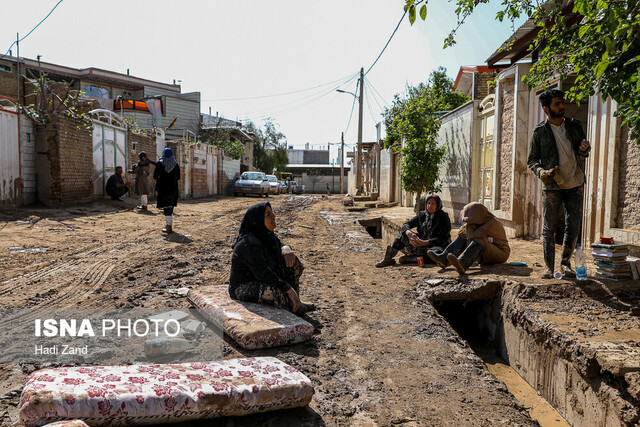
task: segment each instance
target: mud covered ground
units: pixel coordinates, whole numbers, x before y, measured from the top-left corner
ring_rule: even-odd
[[[337,198],[302,196],[276,196],[269,199],[277,216],[280,239],[292,246],[306,267],[301,284],[301,299],[316,303],[319,309],[306,317],[317,329],[312,340],[298,345],[258,351],[243,350],[227,339],[224,345],[224,358],[263,355],[275,356],[299,369],[313,381],[316,392],[310,407],[221,420],[219,425],[509,425],[536,425],[502,383],[490,375],[484,364],[428,301],[415,295],[428,279],[444,276],[456,277],[452,271],[442,272],[437,267],[396,266],[380,270],[372,266],[383,254],[379,244],[369,236],[357,222],[363,213],[348,213]],[[246,207],[261,200],[249,197],[204,199],[180,203],[171,236],[161,234],[164,218],[154,207],[147,213],[135,211],[132,199],[122,204],[103,202],[60,210],[40,209],[0,210],[0,307],[39,310],[55,308],[98,308],[189,309],[189,302],[172,291],[181,287],[224,286],[228,277],[231,247]],[[17,408],[21,388],[27,375],[43,364],[7,363],[0,365],[0,424],[18,425]],[[479,278],[506,274],[531,282],[539,281],[530,242],[514,241],[515,246],[524,245],[522,260],[528,260],[530,268],[482,269],[471,273]],[[610,301],[622,313],[638,301],[636,292],[620,297],[603,290],[597,295],[586,295],[584,290],[576,289],[576,295]]]

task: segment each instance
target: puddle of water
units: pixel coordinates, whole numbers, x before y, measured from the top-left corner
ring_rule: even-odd
[[[485,363],[490,373],[505,384],[510,393],[527,409],[531,417],[539,423],[541,427],[571,427],[564,418],[521,377],[517,373],[514,369],[500,361],[496,356],[490,360],[485,359]]]

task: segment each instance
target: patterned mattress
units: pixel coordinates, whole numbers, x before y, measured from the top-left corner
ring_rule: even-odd
[[[26,426],[41,426],[52,422],[81,419],[92,425],[132,425],[182,422],[197,419],[248,414],[307,405],[315,392],[308,378],[296,369],[273,357],[256,357],[212,362],[153,365],[66,367],[35,371],[28,376],[20,400],[20,419]]]
[[[257,349],[284,345],[302,342],[308,340],[313,334],[313,326],[301,318],[286,310],[267,305],[237,301],[230,298],[226,286],[214,286],[199,290],[189,290],[187,296],[189,300],[207,320],[216,325],[245,349]]]

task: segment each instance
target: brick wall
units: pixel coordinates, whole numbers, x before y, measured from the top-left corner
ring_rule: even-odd
[[[499,197],[499,209],[503,211],[509,211],[511,207],[511,188],[513,165],[514,115],[514,98],[515,82],[513,78],[508,80],[500,82],[500,110],[498,113],[501,119],[500,133],[498,149],[498,173],[495,178],[498,184],[496,189]]]
[[[208,195],[207,176],[207,169],[199,169],[193,168],[191,174],[191,192],[192,197],[203,197]]]
[[[11,63],[4,63],[2,64],[10,66],[12,71],[10,72],[0,70],[0,95],[11,98],[16,99],[17,97],[17,83],[15,69],[15,64]]]
[[[489,89],[489,82],[493,81],[495,77],[494,72],[480,72],[474,74],[474,88],[475,92],[473,95],[473,100],[481,100],[494,91]]]
[[[91,130],[85,128],[81,122],[58,114],[50,114],[49,119],[51,124],[39,128],[39,133],[36,146],[37,154],[38,192],[40,201],[47,205],[57,207],[90,202],[93,194],[91,179],[94,171],[92,148],[92,135]]]
[[[616,224],[617,228],[640,230],[640,147],[635,140],[631,139],[628,127],[624,126],[621,137],[619,164],[618,205]]]

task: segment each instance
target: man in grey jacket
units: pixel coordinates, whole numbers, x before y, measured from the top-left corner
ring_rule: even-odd
[[[575,277],[575,273],[571,267],[570,259],[576,244],[582,219],[583,189],[585,181],[585,160],[590,151],[590,144],[586,139],[584,131],[579,121],[565,116],[564,93],[557,89],[550,89],[540,95],[539,100],[548,118],[534,129],[527,162],[528,166],[544,184],[543,193],[543,238],[544,258],[547,269],[542,277],[551,278],[554,270],[555,256],[555,232],[558,225],[560,206],[564,205],[565,217],[565,230],[561,265],[564,276]]]

